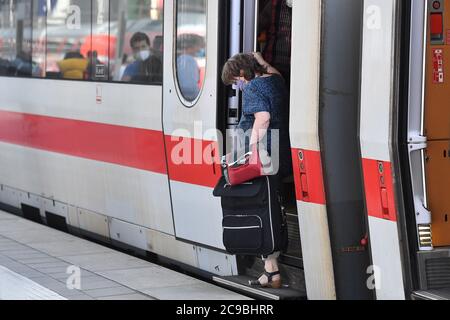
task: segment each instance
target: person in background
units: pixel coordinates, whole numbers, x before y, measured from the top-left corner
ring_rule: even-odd
[[[85,76],[89,62],[79,51],[73,51],[67,53],[62,61],[58,62],[58,66],[60,70],[63,79],[78,80],[84,80]]]
[[[184,34],[179,37],[178,42],[178,48],[179,50],[177,60],[177,66],[178,78],[180,89],[184,97],[189,101],[194,101],[198,96],[200,92],[200,77],[201,79],[200,69],[196,59],[198,57],[202,54],[202,49],[204,49],[204,39],[200,36],[192,34]]]
[[[135,61],[127,66],[121,80],[124,82],[153,83],[162,83],[162,78],[163,68],[161,60],[152,53],[150,39],[145,33],[139,32],[133,35],[130,41],[131,48],[132,48]]]
[[[17,54],[16,58],[12,61],[9,66],[11,74],[12,75],[20,77],[29,77],[41,74],[41,70],[37,64],[33,62],[30,54],[26,52],[22,51]]]

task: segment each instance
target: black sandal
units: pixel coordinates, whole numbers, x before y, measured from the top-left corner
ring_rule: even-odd
[[[281,279],[274,281],[273,278],[278,275],[281,275],[280,271],[276,271],[278,272],[268,273],[270,272],[264,272],[259,278],[266,276],[268,279],[268,283],[264,285],[259,280],[253,280],[249,281],[249,285],[251,286],[255,286],[265,288],[279,289],[283,286],[282,285]]]

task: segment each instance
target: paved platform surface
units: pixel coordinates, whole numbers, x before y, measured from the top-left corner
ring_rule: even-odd
[[[0,299],[7,300],[248,300],[249,298],[185,275],[88,241],[0,211]]]

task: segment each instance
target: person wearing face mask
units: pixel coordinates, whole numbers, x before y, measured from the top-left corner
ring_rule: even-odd
[[[288,107],[289,97],[285,81],[280,72],[265,61],[260,53],[252,53],[250,54],[239,54],[228,60],[223,69],[222,80],[225,85],[234,85],[242,91],[242,116],[238,127],[241,140],[245,146],[245,152],[253,150],[252,146],[259,145],[259,150],[264,149],[268,152],[272,159],[272,164],[278,164],[278,170],[274,167],[277,172],[273,180],[275,190],[280,190],[281,180],[291,174],[292,166],[291,149],[289,135]],[[278,258],[281,252],[275,252],[271,255],[262,257],[265,262],[265,272],[257,281],[251,281],[249,285],[275,288],[281,288],[281,277],[278,264]]]
[[[178,74],[178,79],[180,90],[186,100],[190,102],[194,101],[199,95],[201,87],[201,71],[197,61],[197,59],[204,59],[205,55],[204,46],[204,39],[200,36],[193,34],[184,34],[179,37],[178,42],[177,70]]]
[[[163,67],[161,60],[154,55],[152,56],[150,39],[146,34],[139,32],[131,37],[130,43],[135,61],[129,65],[127,67],[122,77],[123,82],[152,83],[158,84],[162,82]]]

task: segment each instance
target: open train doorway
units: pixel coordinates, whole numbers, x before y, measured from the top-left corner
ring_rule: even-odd
[[[286,0],[258,0],[258,19],[257,28],[256,51],[262,52],[265,60],[277,69],[281,73],[287,84],[290,88],[291,73],[292,31],[292,1]]]
[[[222,57],[218,58],[224,64],[231,57],[238,53],[261,52],[266,61],[277,69],[282,75],[289,89],[290,81],[292,7],[291,1],[281,0],[232,0],[228,2],[226,10],[227,14],[224,21],[227,43],[221,44]],[[289,240],[288,250],[280,258],[280,266],[285,282],[289,284],[290,288],[298,292],[293,295],[306,295],[304,284],[303,264],[301,250],[300,235],[294,177],[292,172],[282,182],[281,194],[282,202],[287,217]],[[230,153],[237,138],[233,132],[238,127],[242,113],[242,95],[238,88],[231,86],[223,89],[224,107],[219,113],[218,126],[226,135],[225,150]],[[264,270],[262,259],[249,257],[238,257],[240,274],[255,277],[259,276]],[[289,108],[286,108],[286,117],[289,117]],[[219,88],[224,87],[219,78]],[[243,280],[237,278],[238,282]]]
[[[255,42],[255,51],[261,52],[265,60],[279,71],[283,77],[289,92],[291,79],[292,25],[292,2],[288,0],[258,0],[256,3],[257,20],[255,24],[256,37]],[[281,258],[281,261],[298,267],[302,266],[301,257],[301,245],[300,241],[298,216],[293,172],[291,172],[282,182],[282,199],[287,218],[289,233],[289,245],[287,250]],[[290,106],[285,110],[287,110],[289,118]]]

